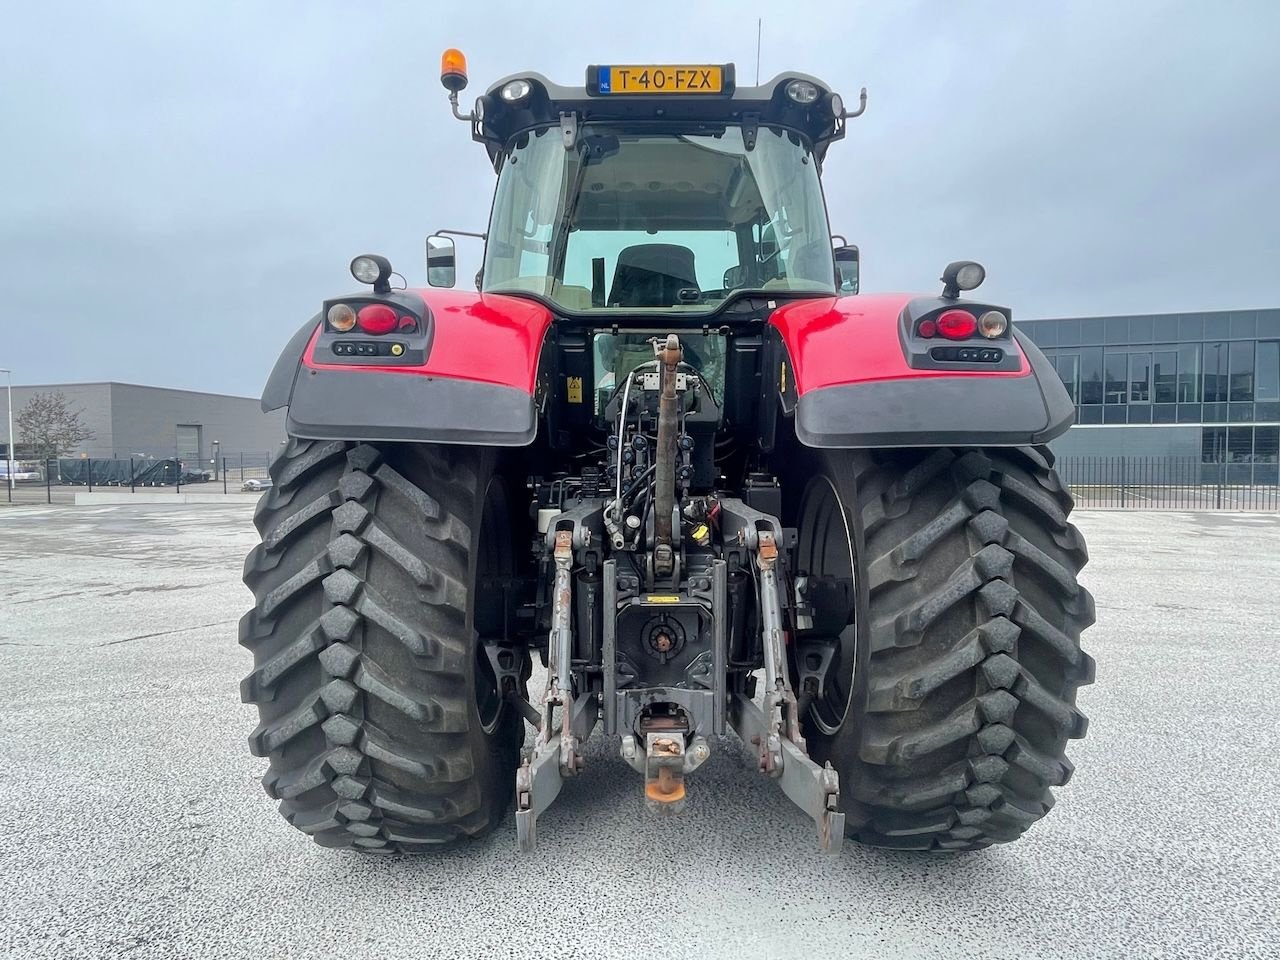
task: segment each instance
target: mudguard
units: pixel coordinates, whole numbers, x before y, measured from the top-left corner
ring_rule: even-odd
[[[346,298],[360,303],[385,302],[418,316],[420,334],[400,362],[390,357],[336,357],[330,344],[339,336],[325,330],[319,314],[294,333],[269,377],[261,400],[264,412],[287,406],[287,432],[300,438],[384,441],[424,441],[484,445],[518,446],[530,444],[536,436],[538,415],[534,400],[540,351],[552,316],[543,306],[526,300],[487,294],[432,289],[396,292],[381,297],[361,294]]]
[[[1036,346],[1016,331],[1000,343],[1005,357],[999,364],[941,364],[924,361],[912,341],[913,319],[939,308],[989,309],[985,304],[886,293],[804,301],[781,306],[769,319],[786,353],[778,377],[783,410],[795,417],[795,433],[802,443],[815,447],[885,447],[955,445],[1022,445],[1043,443],[1063,433],[1074,420],[1075,406],[1056,372]]]

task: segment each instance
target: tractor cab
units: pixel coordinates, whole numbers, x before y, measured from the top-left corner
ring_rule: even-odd
[[[704,317],[752,295],[780,299],[836,295],[842,286],[818,175],[829,144],[843,137],[847,116],[840,96],[812,77],[787,73],[760,87],[737,87],[733,66],[590,66],[583,87],[561,87],[532,72],[497,82],[463,116],[455,104],[466,73],[450,50],[442,73],[457,115],[471,124],[473,138],[485,145],[498,177],[479,285],[483,292],[536,298],[560,315],[612,316],[634,314]],[[429,243],[429,275],[434,285],[452,285],[453,241],[434,236]]]

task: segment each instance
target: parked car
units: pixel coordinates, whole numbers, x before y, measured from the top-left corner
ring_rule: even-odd
[[[40,470],[29,465],[14,461],[12,478],[15,483],[32,482],[41,482],[44,478]],[[6,483],[9,478],[9,463],[5,460],[0,460],[0,483]]]
[[[273,481],[269,478],[251,478],[244,481],[242,485],[242,491],[257,492],[263,491],[269,489],[273,486]]]

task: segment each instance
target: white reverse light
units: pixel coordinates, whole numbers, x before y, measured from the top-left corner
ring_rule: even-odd
[[[806,105],[811,104],[817,100],[820,92],[818,87],[810,81],[797,79],[788,83],[785,89],[786,95],[797,104]]]
[[[500,93],[501,98],[508,103],[515,104],[521,102],[530,95],[532,87],[529,81],[525,79],[517,79],[508,82],[501,88]]]
[[[371,284],[377,281],[381,275],[381,266],[370,256],[359,256],[352,261],[350,269],[353,276],[362,283]]]
[[[956,284],[960,289],[965,291],[975,289],[982,284],[985,278],[985,270],[982,265],[975,262],[968,262],[958,269],[955,276]]]

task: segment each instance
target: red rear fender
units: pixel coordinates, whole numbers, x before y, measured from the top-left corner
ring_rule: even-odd
[[[773,312],[770,323],[777,329],[790,356],[798,395],[829,386],[882,380],[948,376],[969,377],[1024,377],[1030,370],[1023,356],[1021,368],[1011,371],[948,371],[917,369],[910,366],[901,339],[899,327],[904,308],[919,296],[906,294],[877,294],[801,301],[784,305]]]
[[[772,314],[770,322],[781,341],[792,374],[778,370],[783,410],[794,415],[795,434],[804,444],[820,447],[884,447],[960,445],[1019,445],[1043,443],[1069,428],[1076,409],[1053,368],[1035,346],[1018,333],[991,341],[961,342],[970,349],[999,348],[992,356],[999,366],[975,363],[952,364],[953,357],[935,357],[933,340],[918,338],[916,322],[904,322],[904,315],[960,307],[979,312],[992,308],[961,301],[955,303],[903,294],[880,294],[787,303]],[[908,338],[916,365],[908,357]],[[940,348],[953,342],[938,340]]]
[[[348,334],[324,333],[319,315],[297,332],[271,374],[263,398],[263,410],[288,406],[287,428],[291,436],[316,439],[431,442],[508,446],[527,445],[536,437],[538,418],[534,398],[540,352],[553,315],[539,304],[517,298],[433,289],[396,292],[380,301],[394,303],[399,311],[423,315],[415,332],[404,336],[416,340],[399,364],[381,355],[345,363],[334,352]],[[376,338],[352,332],[351,339],[375,342]]]
[[[429,351],[422,365],[361,366],[359,372],[377,372],[453,378],[514,387],[533,395],[542,341],[553,317],[546,308],[532,301],[511,297],[428,288],[412,291],[424,300],[432,314],[434,329]],[[314,335],[304,355],[305,366],[314,369],[352,371],[352,367],[315,357],[315,339]]]

